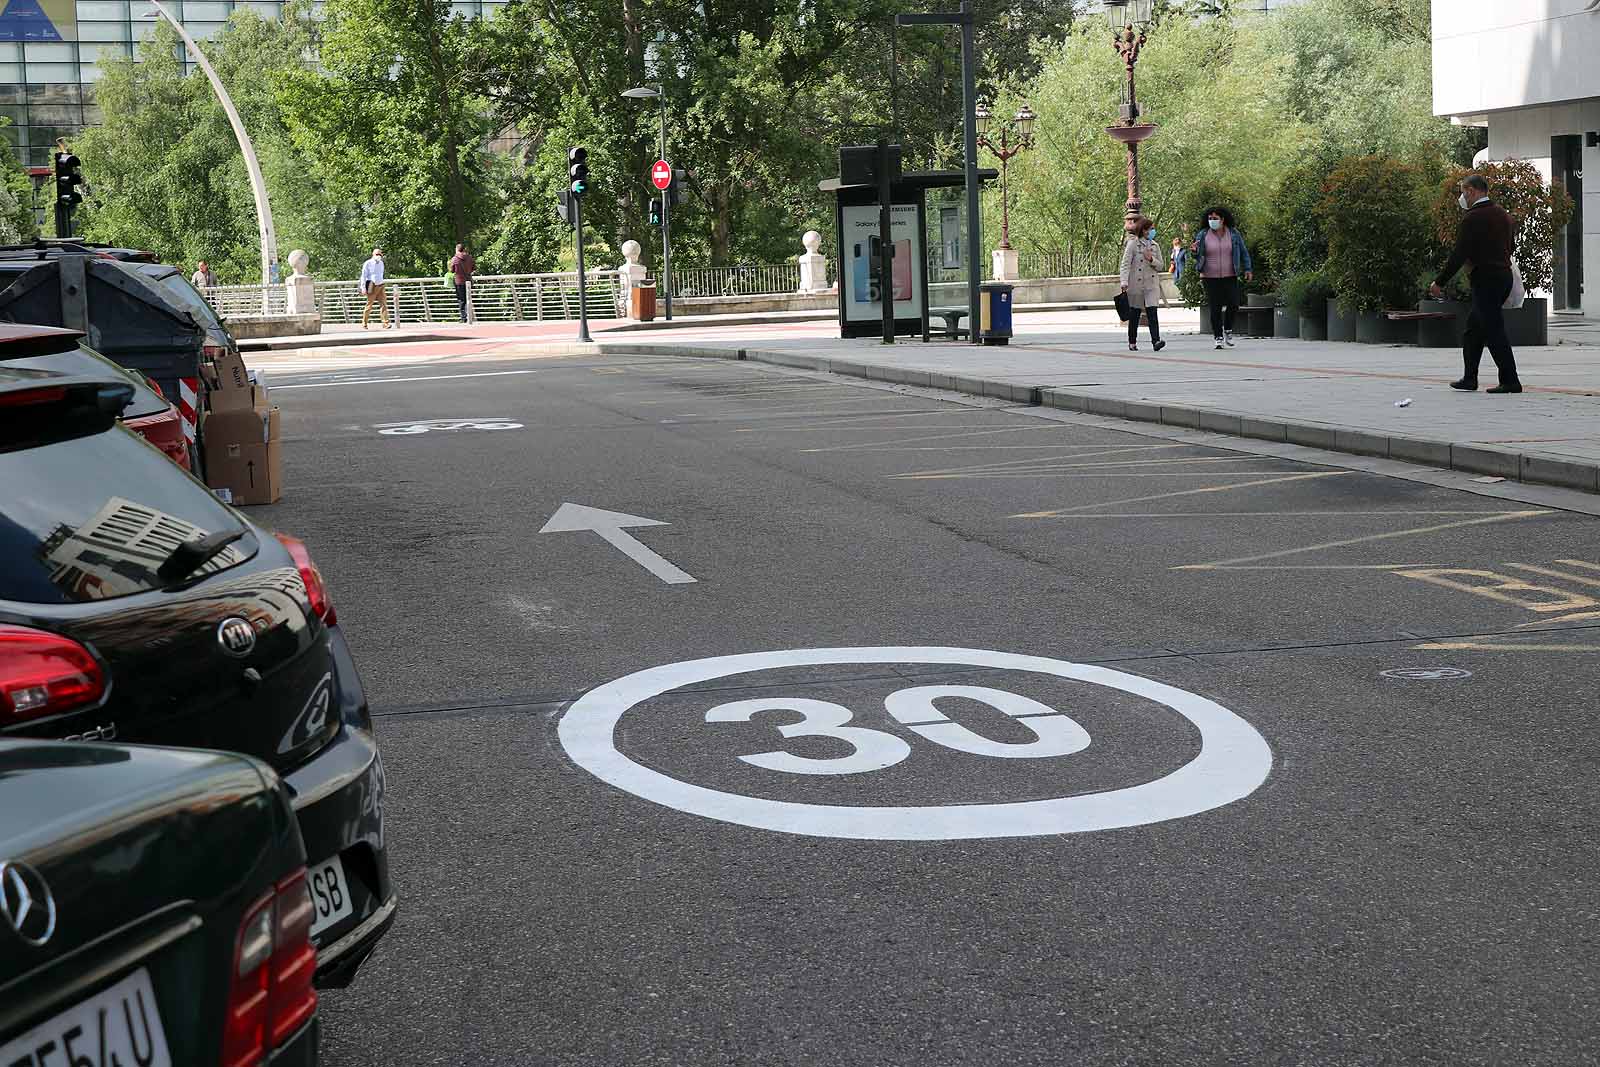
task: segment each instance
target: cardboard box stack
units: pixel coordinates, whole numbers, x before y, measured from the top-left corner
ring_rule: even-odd
[[[233,504],[272,504],[282,497],[282,477],[279,409],[270,404],[267,389],[245,366],[240,356],[226,352],[205,368],[209,404],[202,428],[207,485],[225,493]]]

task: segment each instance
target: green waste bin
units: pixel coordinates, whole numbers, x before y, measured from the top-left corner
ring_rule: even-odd
[[[1007,345],[1013,334],[1013,303],[1014,285],[1004,282],[988,282],[981,285],[980,294],[980,320],[977,333],[983,345]]]

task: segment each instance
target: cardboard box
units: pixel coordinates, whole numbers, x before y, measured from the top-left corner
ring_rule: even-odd
[[[257,406],[254,387],[241,357],[231,352],[223,352],[215,358],[206,377],[209,391],[209,409],[214,412],[248,410]]]
[[[283,482],[281,453],[279,409],[212,410],[203,426],[207,483],[213,488],[228,491],[235,505],[271,504],[281,499]]]

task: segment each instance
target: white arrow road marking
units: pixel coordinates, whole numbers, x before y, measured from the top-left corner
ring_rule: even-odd
[[[695,583],[697,579],[677,567],[625,532],[626,528],[670,525],[661,521],[564,502],[542,528],[539,533],[567,532],[591,530],[665,583],[672,584]]]

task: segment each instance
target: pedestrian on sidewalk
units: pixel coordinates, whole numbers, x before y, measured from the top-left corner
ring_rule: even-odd
[[[1462,379],[1451,383],[1452,388],[1471,392],[1478,388],[1478,371],[1483,350],[1487,346],[1498,370],[1499,385],[1486,391],[1493,394],[1521,393],[1522,389],[1512,348],[1506,331],[1503,308],[1513,288],[1514,225],[1508,212],[1490,199],[1487,180],[1476,173],[1461,180],[1458,203],[1464,212],[1452,254],[1428,292],[1435,299],[1442,297],[1442,289],[1465,264],[1469,268],[1472,299],[1464,335],[1464,371]]]
[[[448,269],[454,280],[454,286],[461,320],[464,324],[469,321],[469,287],[476,268],[475,260],[465,243],[457,243],[455,254],[449,262]]]
[[[1183,238],[1174,236],[1172,243],[1170,267],[1173,277],[1173,282],[1175,286],[1180,283],[1190,257],[1190,253],[1183,245]]]
[[[366,297],[362,320],[363,330],[368,328],[371,311],[376,304],[383,329],[391,328],[385,295],[383,254],[381,248],[375,247],[370,258],[363,264],[360,280],[361,288]]]
[[[204,259],[197,262],[197,267],[190,280],[193,287],[203,293],[206,289],[214,287],[217,283],[214,275],[210,270],[208,263]]]
[[[1234,347],[1234,327],[1240,300],[1238,280],[1241,274],[1246,281],[1253,280],[1253,262],[1243,239],[1237,230],[1232,212],[1218,205],[1205,214],[1205,225],[1192,247],[1193,259],[1185,268],[1199,271],[1207,296],[1216,348]]]
[[[1162,269],[1160,249],[1151,236],[1155,224],[1148,217],[1140,216],[1134,221],[1132,233],[1127,237],[1122,257],[1120,273],[1121,288],[1128,301],[1128,321],[1129,351],[1136,351],[1141,311],[1148,319],[1152,345],[1156,352],[1166,347],[1159,334],[1158,305],[1161,299],[1159,275]]]

